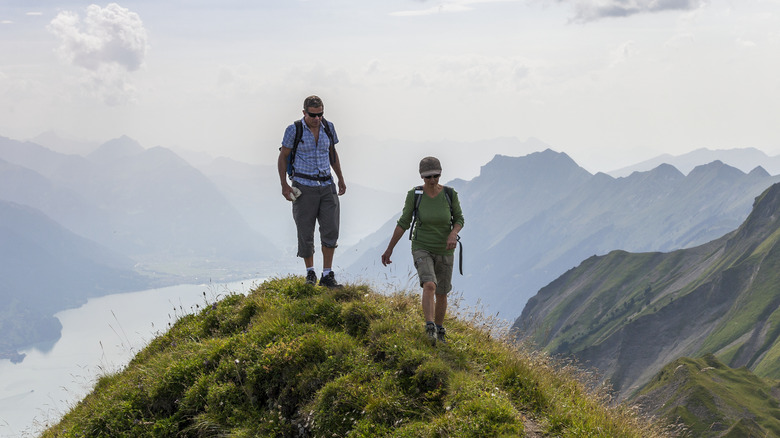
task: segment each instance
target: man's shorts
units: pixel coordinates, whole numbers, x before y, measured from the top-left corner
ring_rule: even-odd
[[[336,190],[335,184],[323,186],[306,186],[292,183],[301,190],[301,196],[293,202],[292,211],[297,228],[298,246],[298,257],[306,258],[314,255],[314,234],[316,225],[319,224],[320,241],[323,247],[336,248],[339,235],[340,209],[339,199]]]
[[[436,285],[436,294],[447,294],[452,288],[451,282],[454,262],[454,255],[441,255],[433,254],[425,250],[416,250],[412,252],[414,263],[422,287],[425,282],[434,282]]]

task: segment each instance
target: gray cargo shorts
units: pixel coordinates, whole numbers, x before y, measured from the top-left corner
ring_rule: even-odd
[[[425,250],[416,250],[412,252],[415,267],[422,287],[425,282],[434,282],[436,285],[436,294],[446,294],[451,291],[452,287],[451,283],[454,260],[454,255],[437,255]]]
[[[336,248],[339,235],[340,211],[340,206],[335,184],[324,186],[308,186],[292,183],[301,190],[301,195],[293,202],[292,211],[297,229],[298,247],[297,256],[303,258],[312,257],[314,253],[314,232],[316,224],[319,223],[319,232],[322,247]]]

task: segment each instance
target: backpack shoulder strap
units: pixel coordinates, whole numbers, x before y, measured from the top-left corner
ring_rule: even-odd
[[[323,125],[324,130],[330,141],[329,152],[329,159],[331,164],[334,164],[335,160],[335,145],[334,136],[330,128],[330,124],[326,119],[322,118],[321,121]]]
[[[444,186],[445,196],[449,205],[451,214],[451,226],[454,226],[455,223],[454,212],[452,205],[452,201],[454,194],[454,189],[448,186]],[[463,275],[463,271],[462,267],[463,261],[463,253],[461,240],[458,234],[457,240],[460,247],[459,256],[459,270],[461,275]]]
[[[446,199],[451,210],[452,212],[452,199],[454,195],[454,190],[453,188],[448,186],[444,186],[443,188],[444,190]]]
[[[409,239],[412,240],[414,227],[417,219],[418,208],[422,198],[423,193],[423,186],[416,186],[414,189],[414,196],[415,194],[414,202],[414,206],[412,214],[412,221],[409,230]]]
[[[302,120],[295,120],[294,125],[296,130],[294,138],[293,143],[292,149],[288,159],[288,174],[292,178],[294,175],[294,162],[298,146],[302,139],[303,131]]]

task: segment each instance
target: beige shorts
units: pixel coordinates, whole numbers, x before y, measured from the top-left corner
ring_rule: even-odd
[[[454,255],[441,255],[433,254],[425,250],[417,250],[412,252],[415,267],[422,287],[425,282],[434,282],[436,285],[436,294],[447,294],[452,288],[451,282],[454,260]]]

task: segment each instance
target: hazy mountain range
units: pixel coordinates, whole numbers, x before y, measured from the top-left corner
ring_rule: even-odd
[[[151,281],[133,271],[133,261],[94,242],[76,235],[33,208],[15,203],[0,200],[0,285],[0,334],[0,358],[8,357],[15,358],[15,350],[22,346],[43,342],[53,342],[59,339],[61,325],[53,315],[60,310],[82,304],[87,298],[113,293],[144,289]]]
[[[255,232],[211,180],[169,150],[162,148],[145,149],[127,137],[109,141],[85,156],[58,153],[34,143],[22,142],[0,137],[0,188],[2,235],[0,298],[6,303],[0,312],[0,324],[4,337],[0,345],[0,354],[39,341],[56,340],[59,335],[59,322],[51,316],[59,310],[80,305],[89,297],[174,283],[244,278],[275,262],[278,252],[270,240]]]
[[[745,148],[722,150],[713,150],[702,148],[676,156],[669,154],[663,154],[648,160],[626,167],[607,172],[610,176],[618,177],[627,176],[636,171],[641,172],[651,170],[662,164],[669,164],[686,174],[699,165],[717,160],[728,164],[747,173],[759,166],[772,175],[780,174],[780,156],[771,157],[756,148]]]
[[[38,140],[79,154],[58,152],[38,144],[0,137],[0,199],[32,209],[63,230],[127,261],[122,275],[143,276],[147,285],[204,279],[230,279],[299,269],[289,202],[280,199],[276,167],[244,164],[224,158],[194,167],[167,147],[145,148],[126,136],[99,145],[64,141],[47,132]],[[459,191],[468,223],[463,233],[465,277],[456,278],[456,286],[472,304],[478,302],[512,320],[520,314],[527,298],[583,258],[618,248],[629,250],[665,250],[699,244],[732,229],[747,215],[752,197],[776,180],[760,169],[746,174],[716,161],[685,175],[668,165],[622,178],[588,173],[564,154],[547,150],[519,157],[496,156],[470,181],[460,179],[450,182]],[[342,242],[335,262],[343,277],[409,283],[414,273],[406,246],[398,245],[393,270],[377,266],[403,202],[404,190],[376,190],[349,180],[348,196],[342,198]],[[456,144],[461,152],[491,150],[519,151],[543,144],[537,140],[522,142],[502,138],[487,143]],[[77,305],[87,295],[76,282],[60,281],[61,294],[76,297],[66,305]],[[43,277],[56,264],[43,257],[31,257],[35,271]],[[393,159],[409,162],[409,156],[393,158],[391,143],[380,148],[389,165]],[[123,285],[97,288],[105,293],[124,290]],[[445,143],[413,146],[438,151]],[[354,175],[372,171],[370,166],[359,166]],[[15,285],[25,280],[19,270]],[[419,182],[416,176],[409,183],[409,188]],[[387,180],[388,189],[399,183]],[[473,172],[465,168],[452,172]],[[410,149],[396,144],[398,150]]]
[[[601,173],[593,175],[580,167],[564,153],[547,150],[520,157],[497,156],[483,167],[479,176],[470,181],[456,180],[449,182],[458,191],[467,223],[461,233],[463,245],[464,276],[455,275],[454,288],[463,292],[466,303],[476,305],[478,301],[488,313],[496,313],[511,321],[520,315],[527,300],[541,288],[587,257],[619,249],[631,251],[662,251],[699,245],[735,229],[750,211],[753,198],[780,178],[769,174],[760,167],[746,173],[717,161],[697,167],[686,175],[669,165],[662,165],[650,171],[633,173],[629,177],[617,178]],[[396,248],[392,268],[384,268],[379,261],[395,225],[396,216],[385,223],[380,230],[348,250],[349,273],[381,282],[408,283],[413,270],[408,247],[403,241]],[[401,210],[404,193],[397,195],[397,213]]]

